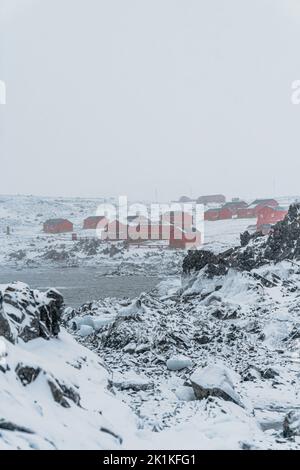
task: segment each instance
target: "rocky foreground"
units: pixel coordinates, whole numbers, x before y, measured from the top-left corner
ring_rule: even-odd
[[[54,290],[41,294],[21,284],[1,287],[0,317],[1,355],[0,383],[4,393],[0,405],[0,447],[41,448],[127,448],[188,449],[300,449],[300,402],[299,397],[300,365],[300,272],[298,242],[300,238],[300,209],[295,205],[283,223],[277,225],[269,237],[251,237],[239,247],[216,258],[208,252],[190,253],[185,262],[182,283],[171,280],[162,282],[155,290],[132,301],[108,299],[87,304],[78,309],[63,309],[61,296]],[[85,432],[76,433],[78,420]]]
[[[0,449],[114,449],[122,446],[123,438],[135,430],[134,418],[127,409],[107,391],[109,374],[99,357],[77,343],[65,330],[60,328],[61,315],[63,308],[63,300],[59,293],[53,290],[43,293],[32,290],[21,282],[5,286],[0,286],[0,388],[1,392],[0,409]]]
[[[191,252],[185,261],[183,282],[180,287],[170,281],[161,283],[153,293],[143,295],[131,304],[108,299],[87,305],[76,311],[66,311],[65,321],[78,340],[105,358],[112,374],[110,388],[119,398],[128,403],[140,419],[139,426],[147,436],[148,444],[160,447],[189,446],[197,448],[298,448],[300,444],[300,403],[299,399],[300,359],[300,274],[298,240],[300,240],[299,207],[293,206],[284,222],[277,225],[269,237],[250,237],[246,244],[218,256],[208,252]]]

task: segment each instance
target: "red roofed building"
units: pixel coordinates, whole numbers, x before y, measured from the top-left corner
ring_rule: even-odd
[[[54,234],[64,233],[73,232],[73,225],[69,220],[61,218],[56,218],[58,219],[50,219],[45,222],[43,226],[43,230],[45,233]]]
[[[231,210],[225,206],[221,208],[211,209],[207,210],[204,214],[204,220],[207,221],[212,221],[223,220],[232,219],[233,214]]]
[[[237,216],[239,210],[247,208],[247,204],[245,201],[239,200],[234,200],[230,202],[227,202],[223,207],[222,205],[222,209],[228,209],[231,211],[232,215],[233,216]]]
[[[258,213],[257,224],[257,230],[260,231],[266,226],[271,225],[271,226],[283,220],[287,214],[288,210],[284,208],[278,207],[266,207],[268,206],[261,208]]]
[[[85,219],[83,225],[83,229],[86,230],[92,229],[95,230],[98,228],[104,228],[107,224],[108,222],[105,216],[90,216]]]
[[[248,207],[248,209],[252,209],[255,217],[258,217],[258,214],[260,210],[264,207],[277,207],[279,206],[278,202],[274,199],[258,199],[254,201]]]

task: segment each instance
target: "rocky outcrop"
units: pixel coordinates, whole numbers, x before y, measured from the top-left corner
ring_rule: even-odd
[[[300,204],[295,204],[290,206],[288,214],[283,221],[276,224],[270,234],[267,241],[265,249],[265,255],[267,259],[278,262],[287,259],[291,260],[296,259],[300,259]]]
[[[283,425],[283,436],[286,438],[290,438],[296,436],[300,436],[300,412],[298,411],[292,411],[285,417]]]
[[[190,379],[196,398],[200,400],[207,398],[211,396],[223,399],[227,401],[231,401],[238,405],[242,405],[238,395],[235,391],[234,386],[227,370],[217,365],[213,365],[205,368],[199,368],[193,373]]]
[[[47,339],[57,336],[60,330],[59,324],[64,302],[60,293],[53,289],[48,290],[45,294],[31,289],[26,285],[22,283],[14,283],[0,288],[0,335],[14,344],[19,338],[26,342],[39,337]]]
[[[251,235],[247,232],[241,235],[241,246],[226,251],[219,254],[215,254],[206,250],[190,251],[183,262],[183,274],[189,274],[202,270],[204,268],[208,277],[221,276],[226,274],[231,267],[241,271],[249,271],[262,266],[271,262],[277,263],[286,260],[300,260],[300,204],[295,204],[290,206],[288,213],[284,220],[275,225],[268,236],[263,236],[259,233]]]

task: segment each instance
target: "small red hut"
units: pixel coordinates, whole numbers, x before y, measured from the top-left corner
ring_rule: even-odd
[[[73,225],[69,220],[61,218],[56,218],[58,219],[50,219],[45,222],[43,226],[43,231],[46,233],[57,234],[62,233],[73,232]]]
[[[105,216],[91,216],[89,217],[88,217],[84,220],[83,227],[84,230],[95,230],[99,228],[104,228],[105,226],[108,222]]]

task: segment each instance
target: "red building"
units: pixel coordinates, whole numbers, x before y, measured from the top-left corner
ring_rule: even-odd
[[[45,222],[43,226],[43,231],[46,233],[57,234],[62,233],[73,232],[73,225],[69,220],[60,218],[56,218],[58,219],[50,219]]]
[[[105,216],[90,216],[85,219],[83,225],[83,229],[87,230],[90,229],[96,230],[98,228],[104,228],[107,224],[108,222]]]
[[[256,217],[255,211],[253,208],[247,207],[246,208],[242,208],[237,210],[237,217],[241,219],[254,218]]]
[[[248,209],[252,209],[255,217],[258,217],[258,214],[261,209],[265,207],[277,207],[279,206],[278,202],[274,199],[258,199],[254,201],[248,207]]]
[[[247,206],[248,206],[246,202],[241,200],[234,200],[230,202],[227,202],[223,207],[222,205],[222,209],[229,209],[231,212],[233,217],[234,216],[238,216],[238,212],[239,210],[247,208]]]
[[[228,208],[224,206],[225,207],[220,208],[212,209],[207,210],[204,214],[204,220],[208,221],[212,221],[223,220],[232,219],[233,215],[232,211]]]
[[[258,213],[257,224],[257,230],[260,231],[266,226],[271,225],[271,226],[283,220],[287,214],[289,210],[279,207],[266,207],[268,206],[261,208]]]

